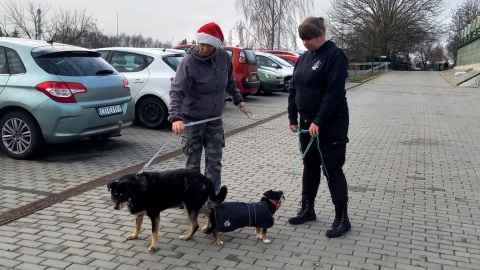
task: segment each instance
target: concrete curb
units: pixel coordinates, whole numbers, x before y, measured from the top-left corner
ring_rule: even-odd
[[[352,86],[351,86],[345,89],[348,90],[349,90],[357,87],[368,81],[372,80],[386,74],[390,72],[391,71],[387,71],[387,72],[381,74],[370,78],[359,82],[357,83],[351,83],[353,84],[357,84]]]
[[[367,79],[360,82],[360,83],[364,83],[368,81],[372,80],[386,74],[390,72],[391,71],[388,71],[386,72],[373,77]]]

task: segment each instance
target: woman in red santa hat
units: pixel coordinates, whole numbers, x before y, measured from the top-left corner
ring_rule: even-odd
[[[203,25],[197,32],[197,45],[187,50],[186,54],[178,66],[175,78],[171,84],[170,99],[169,121],[172,122],[172,129],[175,134],[182,135],[182,151],[186,157],[186,167],[199,171],[203,149],[205,148],[205,175],[212,180],[218,194],[221,185],[222,149],[225,145],[222,118],[191,126],[184,127],[188,123],[222,116],[225,105],[225,92],[231,95],[233,102],[241,112],[245,110],[245,103],[236,85],[233,75],[233,67],[230,57],[222,47],[226,44],[223,34],[219,26],[214,22]]]

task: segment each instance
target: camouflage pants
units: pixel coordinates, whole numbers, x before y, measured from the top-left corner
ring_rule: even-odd
[[[205,149],[205,171],[204,175],[213,181],[214,186],[217,193],[219,192],[221,184],[221,166],[222,152],[224,145],[224,132],[222,119],[218,119],[213,121],[186,127],[186,128],[182,136],[182,151],[186,158],[186,168],[193,169],[200,172],[200,167],[203,149]],[[184,119],[184,124],[191,122],[189,119]]]

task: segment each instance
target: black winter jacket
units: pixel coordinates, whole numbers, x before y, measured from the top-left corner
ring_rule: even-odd
[[[345,110],[348,110],[345,87],[346,80],[348,76],[348,60],[343,50],[339,48],[331,41],[326,41],[320,48],[313,52],[308,51],[301,55],[297,61],[295,67],[294,72],[289,89],[288,106],[288,112],[290,125],[298,125],[298,114],[303,115],[315,116],[314,122],[320,129],[326,121],[336,113],[341,113]]]
[[[225,202],[215,206],[215,214],[217,230],[221,232],[229,232],[239,228],[248,227],[246,226],[252,227],[269,228],[274,225],[274,217],[270,214],[267,202],[262,201],[254,203],[234,202]]]

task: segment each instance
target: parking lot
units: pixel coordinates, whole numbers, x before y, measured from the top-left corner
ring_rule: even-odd
[[[126,237],[133,229],[135,219],[125,211],[114,211],[104,182],[122,173],[138,171],[172,135],[169,126],[157,131],[135,126],[123,131],[122,136],[103,141],[86,140],[69,144],[51,145],[39,160],[17,162],[0,153],[0,222],[0,269],[299,269],[477,269],[480,264],[480,179],[480,92],[478,88],[454,88],[436,72],[391,72],[347,91],[351,118],[345,172],[349,183],[351,230],[344,238],[329,239],[324,235],[334,216],[326,183],[321,184],[316,205],[318,221],[298,226],[290,226],[286,221],[297,210],[301,187],[301,172],[292,180],[293,171],[300,163],[296,137],[289,129],[286,115],[287,93],[246,97],[248,109],[256,115],[250,120],[230,103],[225,113],[226,145],[223,162],[223,181],[229,189],[228,201],[256,201],[267,188],[286,190],[286,200],[277,213],[275,225],[268,233],[271,244],[265,244],[255,238],[251,227],[223,235],[224,246],[216,246],[212,237],[199,232],[188,242],[177,238],[190,227],[184,210],[174,209],[162,212],[160,224],[159,251],[147,252],[150,236],[149,222],[145,221],[138,240],[126,241]],[[180,138],[174,137],[148,170],[164,170],[183,167],[183,157],[178,153]]]

